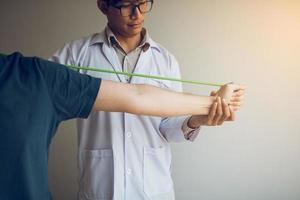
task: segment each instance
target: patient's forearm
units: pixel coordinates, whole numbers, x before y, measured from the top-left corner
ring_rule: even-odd
[[[165,116],[190,115],[208,115],[209,109],[215,100],[215,97],[207,96],[191,95],[193,94],[175,92],[167,90],[146,85],[135,85],[137,93],[136,92],[135,103],[132,108],[135,113],[138,114]]]
[[[99,111],[121,112],[125,112],[142,115],[165,116],[194,115],[208,115],[210,107],[214,101],[216,97],[201,96],[176,92],[152,86],[141,84],[126,84],[103,80],[94,106],[94,110]]]

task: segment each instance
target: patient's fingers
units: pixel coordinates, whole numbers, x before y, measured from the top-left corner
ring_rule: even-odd
[[[232,96],[234,97],[243,96],[245,94],[245,90],[236,90],[238,91],[234,91]]]

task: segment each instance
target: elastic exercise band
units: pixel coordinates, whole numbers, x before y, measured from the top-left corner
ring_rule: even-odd
[[[206,82],[202,82],[190,80],[185,80],[176,78],[157,76],[149,75],[134,73],[132,73],[117,71],[112,70],[95,68],[87,67],[82,67],[71,65],[64,65],[70,68],[76,69],[80,69],[84,70],[100,72],[107,73],[119,74],[123,75],[141,77],[154,79],[165,80],[174,81],[179,82],[193,84],[199,85],[218,86],[222,86],[223,84],[214,83]]]
[[[186,83],[200,85],[217,86],[221,86],[225,84],[214,83],[206,82],[202,82],[190,80],[185,80],[176,78],[168,77],[156,76],[143,74],[133,73],[124,72],[111,70],[106,69],[102,69],[90,67],[81,67],[73,65],[64,65],[67,67],[75,69],[79,69],[83,70],[99,72],[108,73],[110,73],[124,75],[132,77],[133,76],[147,78],[155,79],[172,81]],[[0,55],[4,55],[7,56],[7,55],[0,53]]]

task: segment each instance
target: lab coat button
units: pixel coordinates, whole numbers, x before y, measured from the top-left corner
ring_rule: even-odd
[[[128,168],[126,171],[126,172],[129,176],[132,172],[132,170]]]
[[[129,139],[132,135],[132,133],[131,132],[127,132],[126,134]]]

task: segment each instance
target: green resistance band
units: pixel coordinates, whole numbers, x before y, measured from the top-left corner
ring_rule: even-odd
[[[191,84],[201,85],[216,86],[222,86],[223,84],[216,83],[204,82],[189,80],[185,80],[176,78],[168,77],[157,76],[141,74],[137,73],[131,73],[118,71],[106,69],[102,69],[91,67],[82,67],[71,65],[64,65],[70,68],[91,71],[99,72],[117,74],[124,75],[132,77],[134,76],[137,77],[149,78],[152,79],[165,80],[179,82]]]
[[[220,87],[221,86],[225,84],[207,82],[203,82],[191,80],[185,80],[176,78],[168,77],[156,76],[143,74],[135,73],[131,73],[118,71],[106,69],[101,69],[93,67],[83,67],[72,65],[64,65],[67,67],[80,70],[79,69],[83,70],[99,72],[106,73],[118,74],[133,77],[133,76],[138,77],[148,78],[152,79],[165,80],[178,82],[192,84],[199,85],[216,86]],[[6,54],[4,54],[0,53],[0,55],[2,55],[6,56]]]

